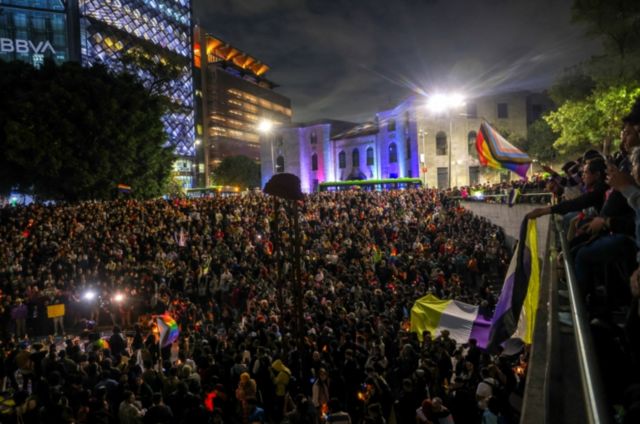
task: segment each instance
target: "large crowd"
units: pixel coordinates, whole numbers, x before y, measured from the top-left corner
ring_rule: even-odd
[[[291,286],[293,229],[290,209],[261,194],[190,200],[124,201],[14,207],[0,210],[0,285],[2,289],[2,369],[7,401],[16,403],[6,409],[19,422],[124,422],[268,422],[279,423],[350,422],[383,423],[393,418],[398,422],[434,422],[446,418],[459,423],[480,422],[482,416],[515,416],[507,397],[519,388],[514,366],[520,359],[483,353],[474,343],[458,344],[446,334],[425,334],[422,342],[407,328],[412,302],[430,292],[442,298],[456,298],[492,310],[509,259],[501,229],[461,208],[439,191],[423,189],[404,191],[323,193],[310,196],[300,205],[303,331],[297,331]],[[160,350],[152,317],[166,312],[175,318],[181,329],[179,342]],[[64,316],[52,318],[51,307],[65,305]]]
[[[380,192],[351,191],[313,194],[294,207],[259,193],[222,197],[145,201],[128,200],[49,205],[35,204],[0,209],[0,278],[2,421],[21,423],[403,423],[516,423],[519,416],[513,397],[522,393],[527,352],[482,351],[475,340],[455,341],[448,332],[416,334],[409,329],[410,310],[415,301],[428,293],[477,305],[490,317],[510,258],[501,229],[460,207],[456,198],[456,193],[427,189]],[[624,120],[620,151],[610,157],[592,149],[557,172],[549,168],[550,178],[510,186],[510,190],[540,189],[543,183],[556,199],[553,205],[537,208],[526,216],[531,219],[550,213],[559,214],[571,248],[562,254],[571,257],[589,316],[604,374],[608,394],[625,407],[624,422],[637,422],[640,406],[637,374],[640,363],[639,313],[640,275],[636,256],[640,233],[640,102]],[[154,317],[167,314],[176,319],[181,332],[175,343],[161,346]],[[291,215],[298,211],[301,272],[294,247],[297,232]],[[627,322],[620,327],[612,316],[621,309],[627,312]]]

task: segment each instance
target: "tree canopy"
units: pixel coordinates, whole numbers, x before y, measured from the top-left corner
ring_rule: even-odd
[[[636,82],[614,86],[603,86],[596,88],[585,100],[567,101],[555,111],[549,113],[545,118],[553,130],[560,134],[554,145],[560,152],[569,154],[582,153],[590,148],[597,147],[606,150],[619,139],[619,135],[622,119],[630,110],[636,98],[640,96],[640,86]]]
[[[117,196],[117,183],[128,185],[132,188],[131,197],[144,198],[160,195],[169,176],[173,159],[172,149],[165,147],[166,136],[161,119],[166,109],[166,101],[159,96],[151,93],[135,77],[128,74],[113,74],[100,64],[86,69],[74,63],[59,65],[47,61],[40,70],[21,62],[0,62],[0,90],[3,94],[0,99],[0,148],[3,152],[0,161],[0,191],[7,193],[12,187],[47,199],[62,200],[109,199]]]
[[[260,167],[258,163],[246,156],[242,155],[232,156],[223,159],[219,165],[213,170],[215,184],[220,185],[230,185],[239,186],[243,188],[249,188],[260,187],[261,183],[261,178]]]

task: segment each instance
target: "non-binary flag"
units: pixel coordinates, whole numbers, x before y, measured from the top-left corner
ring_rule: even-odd
[[[476,136],[476,149],[478,154],[478,158],[481,164],[496,169],[504,169],[509,170],[519,175],[520,177],[525,178],[532,161],[528,155],[511,144],[486,122],[483,122]]]
[[[535,323],[535,317],[537,312],[540,286],[540,274],[538,258],[536,220],[525,220],[521,224],[519,242],[516,251],[510,263],[500,297],[498,301],[492,321],[489,338],[488,349],[492,350],[510,338],[518,338],[531,345]]]
[[[422,342],[422,333],[427,329],[434,337],[444,330],[448,330],[452,339],[461,344],[466,343],[472,338],[476,339],[478,346],[484,348],[487,344],[491,322],[479,312],[479,307],[455,300],[441,299],[429,293],[415,302],[410,315],[411,331],[417,333],[418,337]]]
[[[156,320],[157,322],[160,340],[159,343],[162,348],[170,345],[178,339],[179,335],[179,330],[176,321],[172,317],[167,314],[157,316]]]

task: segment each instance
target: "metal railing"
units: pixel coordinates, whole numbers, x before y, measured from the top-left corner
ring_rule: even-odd
[[[586,412],[588,423],[597,424],[608,424],[611,420],[607,409],[606,398],[601,380],[589,324],[589,320],[573,269],[573,265],[569,253],[568,244],[559,219],[554,219],[557,235],[560,241],[563,254],[563,262],[566,275],[571,314],[576,344],[581,381],[581,386],[586,406]]]

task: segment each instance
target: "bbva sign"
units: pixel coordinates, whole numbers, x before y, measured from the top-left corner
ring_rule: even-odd
[[[42,41],[35,44],[29,40],[20,39],[0,38],[0,52],[3,53],[14,53],[12,52],[23,53],[43,54],[48,51],[55,55],[55,50],[49,41]]]

